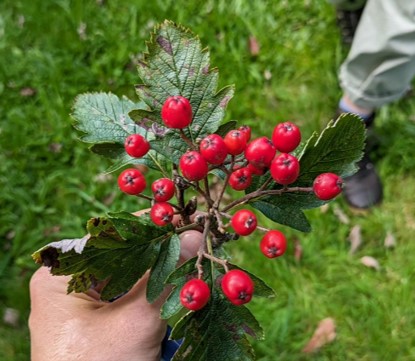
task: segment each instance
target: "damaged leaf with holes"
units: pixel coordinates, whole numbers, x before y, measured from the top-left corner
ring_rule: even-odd
[[[71,275],[72,278],[68,286],[68,292],[84,292],[101,281],[108,281],[101,293],[101,299],[109,300],[126,292],[142,277],[147,270],[151,269],[147,292],[147,297],[150,302],[155,301],[163,290],[164,281],[174,269],[179,257],[180,249],[179,239],[171,226],[161,228],[154,225],[146,214],[139,217],[124,212],[119,213],[111,213],[107,217],[93,218],[87,224],[88,235],[80,239],[70,240],[64,240],[48,244],[33,254],[34,261],[49,267],[53,275]]]

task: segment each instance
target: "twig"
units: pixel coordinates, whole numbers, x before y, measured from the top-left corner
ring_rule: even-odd
[[[243,204],[252,199],[257,198],[258,198],[269,195],[280,195],[284,193],[293,192],[312,192],[314,188],[310,187],[292,187],[290,188],[286,187],[281,189],[275,190],[258,190],[245,195],[245,196],[228,204],[220,211],[225,212],[226,212],[235,206]]]

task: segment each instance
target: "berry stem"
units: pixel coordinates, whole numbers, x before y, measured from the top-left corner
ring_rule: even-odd
[[[210,254],[205,252],[204,254],[203,252],[203,257],[208,259],[223,266],[223,267],[225,270],[225,272],[228,272],[229,270],[228,266],[228,262],[226,259],[222,259],[214,256]]]
[[[187,137],[183,130],[184,129],[179,129],[179,132],[180,136],[187,144],[192,150],[196,150],[197,149],[193,143],[192,140]]]
[[[151,153],[152,152],[148,152],[147,154],[151,159],[157,166],[165,178],[169,178],[169,176],[165,169],[163,168],[157,160]]]
[[[202,280],[203,274],[203,268],[202,263],[203,257],[206,252],[207,248],[207,244],[208,238],[211,219],[210,216],[206,216],[208,217],[205,217],[205,221],[203,233],[202,238],[202,242],[198,251],[198,257],[195,265],[198,271],[198,278]]]
[[[256,198],[260,198],[269,195],[280,195],[284,193],[293,192],[313,192],[313,187],[286,187],[276,190],[258,190],[245,195],[245,196],[226,205],[221,211],[226,212],[234,207],[245,203],[252,199]]]
[[[227,171],[226,172],[226,177],[224,181],[218,197],[214,203],[213,205],[213,209],[217,210],[219,206],[225,192],[227,186],[229,182],[229,179],[231,175],[231,172]],[[232,169],[234,165],[235,161],[235,156],[232,156],[232,159],[230,165],[230,169]],[[219,218],[218,221],[219,223]]]

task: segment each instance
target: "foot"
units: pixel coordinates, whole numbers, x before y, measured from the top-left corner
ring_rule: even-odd
[[[345,178],[345,186],[343,192],[345,199],[350,206],[360,209],[366,209],[378,204],[382,201],[383,195],[383,189],[381,181],[372,162],[367,154],[365,154],[362,160],[358,164],[359,170],[352,176]]]

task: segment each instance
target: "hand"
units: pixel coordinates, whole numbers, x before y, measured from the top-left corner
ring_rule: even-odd
[[[161,344],[166,332],[166,321],[160,319],[160,308],[163,303],[168,292],[163,295],[154,304],[149,304],[146,299],[146,287],[148,279],[148,274],[142,277],[127,294],[111,303],[99,301],[99,289],[92,289],[85,293],[65,293],[70,276],[52,276],[47,268],[43,267],[34,273],[30,283],[31,311],[29,322],[31,338],[31,361],[53,360],[78,361],[145,361],[160,360]],[[196,255],[202,240],[202,233],[195,231],[188,231],[181,234],[181,262]]]

